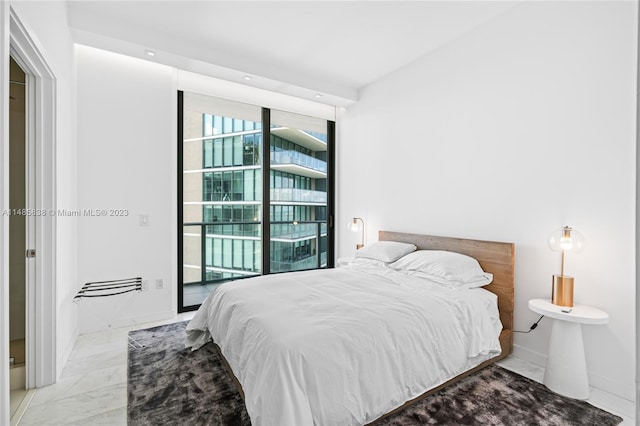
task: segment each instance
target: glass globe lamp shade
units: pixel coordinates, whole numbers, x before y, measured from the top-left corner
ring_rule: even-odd
[[[578,231],[566,225],[565,227],[559,228],[553,231],[550,235],[547,242],[550,249],[554,251],[560,251],[558,252],[569,251],[576,253],[580,253],[584,249],[585,241],[584,236]]]
[[[362,225],[361,220],[358,219],[360,218],[353,218],[352,220],[348,221],[347,225],[347,229],[352,232],[360,232],[362,229]]]

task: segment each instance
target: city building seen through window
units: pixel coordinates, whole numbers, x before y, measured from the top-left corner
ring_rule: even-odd
[[[261,107],[190,93],[182,93],[181,184],[181,262],[181,309],[198,306],[215,287],[223,282],[269,273],[275,273],[327,267],[328,237],[328,165],[327,120],[268,109],[270,124],[266,133],[263,128],[264,111]],[[263,238],[268,234],[269,268],[263,268]],[[268,209],[268,233],[264,230],[263,209]],[[264,179],[268,179],[268,203],[264,199]],[[263,145],[265,134],[268,138],[268,152]],[[269,156],[267,162],[262,158],[267,151]]]

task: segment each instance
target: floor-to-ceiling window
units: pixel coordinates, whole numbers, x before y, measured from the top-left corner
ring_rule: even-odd
[[[270,272],[281,272],[325,267],[327,263],[327,124],[325,120],[279,111],[273,109],[270,113],[270,174]]]
[[[180,91],[179,96],[179,236],[179,311],[195,309],[218,284],[225,282],[270,273],[329,267],[333,266],[333,236],[329,221],[332,216],[332,162],[334,123],[321,119]]]

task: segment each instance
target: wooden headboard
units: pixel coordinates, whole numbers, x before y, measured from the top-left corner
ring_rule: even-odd
[[[444,250],[461,253],[475,258],[485,271],[493,274],[493,282],[484,288],[498,295],[498,308],[500,312],[500,318],[503,325],[503,331],[500,337],[502,349],[501,359],[511,353],[513,341],[514,278],[514,264],[515,248],[513,243],[487,241],[394,232],[388,231],[379,231],[379,240],[395,241],[411,243],[421,250]]]

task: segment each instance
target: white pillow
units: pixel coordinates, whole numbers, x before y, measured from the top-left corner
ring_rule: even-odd
[[[393,269],[405,271],[411,275],[428,279],[443,285],[449,288],[462,289],[479,287],[492,283],[493,275],[483,271],[476,259],[459,253],[437,250],[420,250],[409,254],[389,265]]]
[[[393,262],[405,255],[416,250],[416,246],[412,244],[390,241],[379,241],[364,247],[355,252],[355,258],[368,258],[386,262]]]

